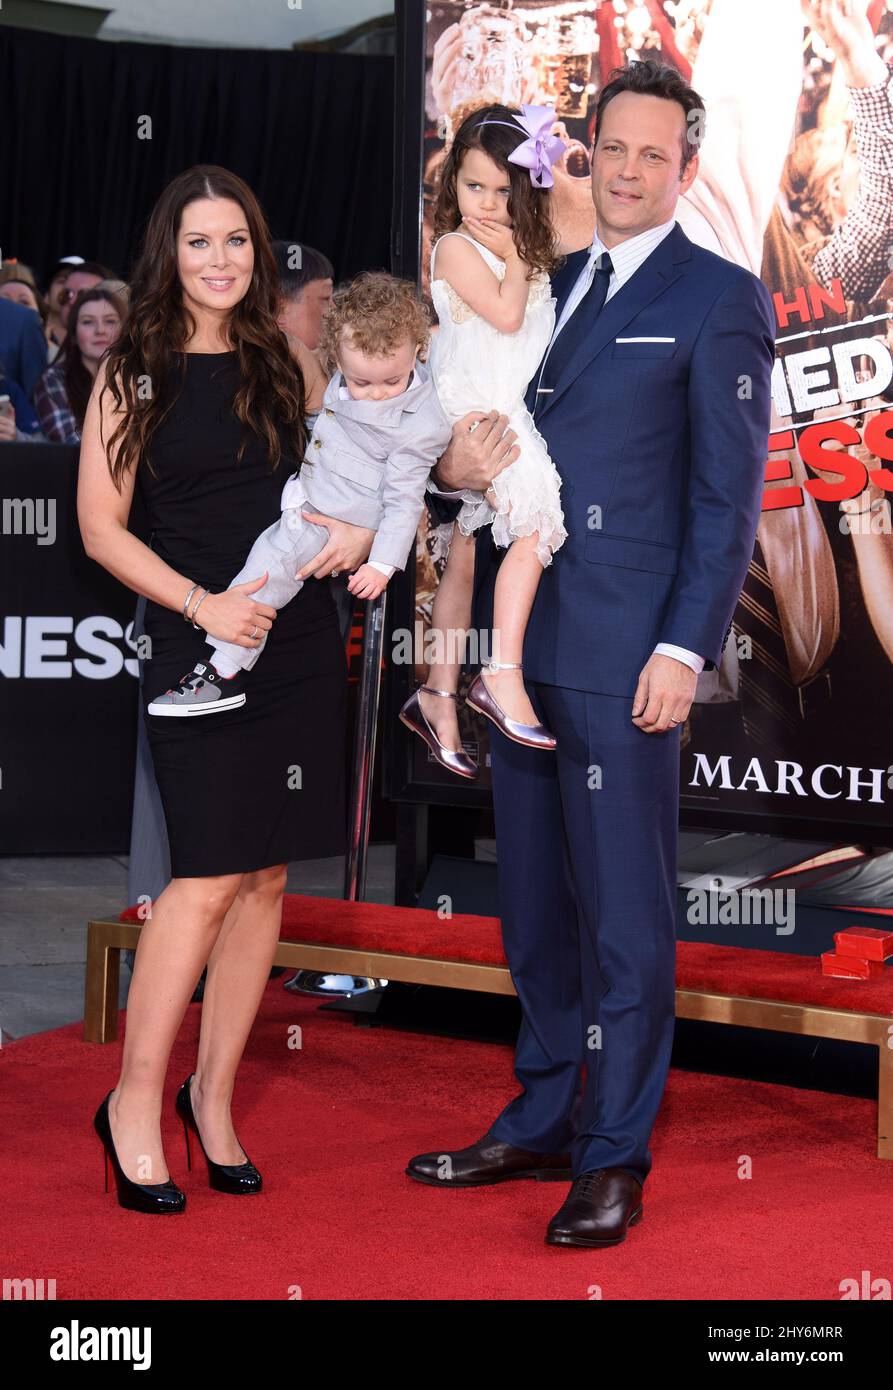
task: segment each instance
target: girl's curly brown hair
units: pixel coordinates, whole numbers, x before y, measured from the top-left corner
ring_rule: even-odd
[[[326,373],[331,375],[339,368],[338,349],[345,331],[349,337],[349,346],[367,356],[391,357],[407,341],[414,342],[423,361],[429,342],[431,321],[430,312],[414,283],[380,271],[366,271],[358,275],[347,285],[336,290],[323,321],[319,347],[320,360]]]
[[[251,431],[266,444],[273,472],[279,464],[284,444],[297,459],[303,457],[307,440],[304,379],[278,324],[279,282],[266,219],[254,194],[241,178],[220,166],[197,165],[181,173],[164,189],[150,216],[139,258],[131,278],[128,314],[116,343],[108,350],[106,376],[100,395],[108,390],[122,418],[105,444],[112,480],[119,490],[126,470],[142,461],[151,468],[147,450],[152,437],[169,413],[182,388],[186,367],[185,348],[196,326],[192,315],[184,303],[177,259],[177,241],[184,208],[196,199],[230,198],[242,207],[254,252],[254,268],[247,294],[233,307],[227,326],[232,348],[238,352],[241,383],[233,401],[233,411],[244,427],[238,456],[241,460]]]
[[[535,187],[527,169],[508,161],[508,157],[525,139],[525,131],[513,118],[523,114],[517,108],[491,103],[468,114],[458,128],[441,167],[439,190],[434,210],[433,241],[462,227],[456,183],[466,151],[476,148],[484,153],[506,173],[511,190],[506,208],[512,221],[513,237],[520,257],[529,267],[526,279],[531,280],[539,270],[550,274],[564,263],[565,257],[557,254],[558,234],[551,220],[549,190]],[[481,124],[484,120],[509,124]]]

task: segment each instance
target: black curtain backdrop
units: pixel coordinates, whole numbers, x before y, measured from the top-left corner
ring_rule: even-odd
[[[318,53],[198,49],[60,37],[0,25],[0,251],[33,265],[41,277],[61,254],[101,260],[127,279],[148,214],[161,190],[174,175],[197,162],[221,164],[243,177],[259,197],[275,237],[294,238],[320,249],[334,264],[336,281],[373,268],[389,270],[394,138],[394,59]],[[149,117],[152,138],[138,138]]]

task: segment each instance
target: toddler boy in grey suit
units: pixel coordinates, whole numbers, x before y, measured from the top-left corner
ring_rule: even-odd
[[[328,542],[328,530],[306,518],[305,512],[323,514],[376,532],[368,562],[353,573],[348,588],[360,597],[376,598],[396,570],[405,568],[423,509],[428,475],[449,442],[453,431],[438,399],[429,367],[418,359],[418,350],[427,346],[426,311],[414,288],[378,271],[361,276],[353,283],[373,292],[387,307],[385,341],[373,352],[374,322],[344,325],[330,352],[338,366],[327,385],[300,471],[284,483],[280,518],[256,538],[245,564],[228,587],[256,579],[266,571],[269,578],[251,597],[278,609],[293,598],[304,584],[297,574]],[[149,714],[175,717],[218,712],[245,704],[247,682],[244,678],[262,654],[267,635],[255,633],[259,645],[250,647],[209,638],[208,655],[177,686],[149,703]],[[410,307],[412,319],[402,336],[395,315],[410,290],[416,301]]]

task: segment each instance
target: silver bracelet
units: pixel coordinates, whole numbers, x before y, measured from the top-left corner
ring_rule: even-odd
[[[205,589],[195,606],[192,613],[192,624],[194,628],[198,629],[199,625],[195,621],[195,617],[202,601],[207,596],[209,591]]]
[[[183,615],[184,621],[188,621],[187,613],[188,605],[193,595],[200,585],[196,583],[189,592],[183,606]]]
[[[189,616],[188,609],[186,614],[187,620],[191,621],[194,614],[195,609],[193,609],[193,614]],[[198,583],[195,587],[196,590],[202,590],[202,586]],[[196,608],[200,599],[196,601]],[[203,591],[207,593],[207,590]]]

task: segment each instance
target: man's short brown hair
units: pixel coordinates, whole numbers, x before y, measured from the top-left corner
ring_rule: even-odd
[[[703,100],[675,68],[649,59],[632,62],[613,71],[599,95],[595,118],[594,143],[597,143],[604,111],[611,100],[623,92],[649,95],[676,102],[682,106],[686,119],[686,133],[683,139],[681,170],[683,174],[704,138],[706,114]],[[692,113],[697,113],[697,121],[692,121]]]

